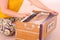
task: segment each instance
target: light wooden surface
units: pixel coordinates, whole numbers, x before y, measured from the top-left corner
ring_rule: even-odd
[[[15,40],[15,36],[11,36],[9,37],[4,35],[0,33],[0,40]]]

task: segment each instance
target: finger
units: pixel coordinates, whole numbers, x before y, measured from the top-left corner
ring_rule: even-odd
[[[29,13],[27,14],[26,15],[26,16],[30,16],[32,14]]]
[[[53,13],[51,14],[58,15],[58,13],[57,13]]]

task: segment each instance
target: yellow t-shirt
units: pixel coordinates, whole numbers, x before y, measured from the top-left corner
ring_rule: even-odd
[[[13,11],[17,12],[21,6],[23,2],[23,0],[9,0],[8,5],[8,9],[12,10]],[[0,18],[7,18],[11,17],[7,15],[2,13],[1,11],[1,7],[0,9]]]

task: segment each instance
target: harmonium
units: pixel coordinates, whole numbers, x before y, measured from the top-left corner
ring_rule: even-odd
[[[45,40],[48,35],[51,34],[56,27],[57,21],[57,16],[49,12],[41,11],[37,11],[33,10],[33,14],[32,14],[29,16],[22,19],[21,21],[17,20],[16,23],[16,35],[15,33],[16,40]]]

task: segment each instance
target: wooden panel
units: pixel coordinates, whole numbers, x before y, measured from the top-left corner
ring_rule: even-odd
[[[39,29],[38,25],[30,23],[19,22],[19,20],[16,24],[16,40],[19,40],[21,39],[24,40],[22,39],[27,40],[35,40],[39,39]],[[25,26],[26,24],[26,28]]]

